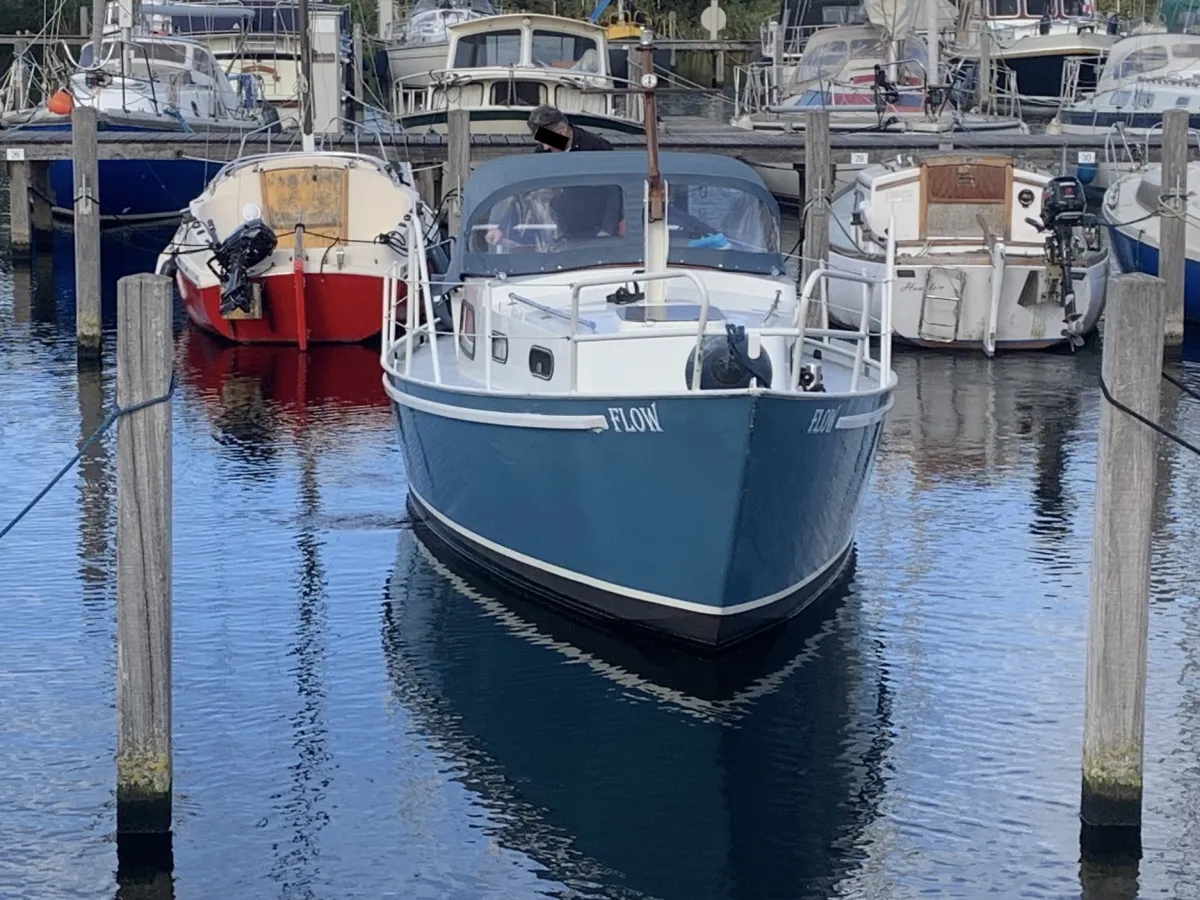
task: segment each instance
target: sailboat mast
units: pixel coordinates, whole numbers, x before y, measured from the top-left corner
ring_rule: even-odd
[[[301,116],[301,125],[302,147],[305,152],[312,152],[315,148],[313,121],[313,75],[309,4],[307,0],[298,0],[299,31],[300,43],[300,68],[301,72],[299,104]]]
[[[105,0],[93,0],[92,7],[92,21],[91,25],[93,54],[92,67],[99,67],[102,59],[101,54],[101,46],[103,38],[103,30],[106,11],[106,5]]]

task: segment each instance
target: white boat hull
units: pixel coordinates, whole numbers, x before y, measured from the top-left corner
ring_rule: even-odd
[[[433,82],[432,73],[446,69],[447,59],[448,41],[414,44],[398,44],[388,48],[389,71],[393,84],[401,84],[406,88],[428,87]]]
[[[993,265],[980,254],[972,264],[952,259],[922,261],[898,256],[893,312],[894,336],[917,346],[986,350],[994,314],[994,348],[999,349],[1043,349],[1066,342],[1063,307],[1057,302],[1028,302],[1027,280],[1036,279],[1035,300],[1040,294],[1046,275],[1042,258],[1008,257],[1004,266],[996,306],[993,314]],[[1087,335],[1096,329],[1103,308],[1108,274],[1108,254],[1104,252],[1089,258],[1087,268],[1076,268],[1075,293],[1076,310],[1081,313],[1080,334]],[[857,328],[861,320],[864,299],[860,287],[837,281],[829,286],[830,317],[841,326]],[[882,259],[876,262],[851,257],[830,249],[830,266],[880,277],[885,269]],[[869,319],[872,330],[880,329],[881,291],[878,287],[869,292]],[[1027,304],[1020,302],[1025,291]]]

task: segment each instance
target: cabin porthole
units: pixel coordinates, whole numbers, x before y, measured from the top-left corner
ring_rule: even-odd
[[[552,352],[546,348],[536,345],[530,348],[529,357],[529,370],[535,377],[545,380],[551,380],[554,369],[554,358]]]
[[[503,333],[496,331],[492,331],[492,357],[494,361],[502,364],[506,364],[508,357],[508,343],[507,338]]]
[[[471,360],[475,359],[476,337],[476,323],[474,305],[463,300],[461,305],[459,335],[459,346],[462,352]]]

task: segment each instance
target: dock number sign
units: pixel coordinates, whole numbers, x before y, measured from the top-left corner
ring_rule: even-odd
[[[865,152],[852,152],[850,155],[850,165],[867,165],[869,160],[869,155]]]
[[[1096,160],[1096,153],[1093,151],[1079,151],[1077,161],[1081,164],[1095,164]]]

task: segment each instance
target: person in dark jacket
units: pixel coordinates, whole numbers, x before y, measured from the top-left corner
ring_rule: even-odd
[[[606,139],[584,129],[571,125],[566,115],[555,106],[543,105],[533,109],[528,118],[528,127],[535,136],[540,128],[544,128],[562,136],[568,140],[566,151],[612,151],[613,147]],[[558,152],[560,148],[540,143],[534,152]]]
[[[611,235],[616,233],[622,215],[620,189],[601,187],[561,188],[553,207],[556,218],[562,226],[562,236]],[[533,109],[528,118],[528,127],[535,136],[542,127],[561,136],[567,141],[566,150],[539,142],[534,152],[612,151],[613,147],[606,139],[583,129],[571,125],[563,112],[554,106],[543,105]],[[516,207],[512,206],[499,225],[486,233],[485,238],[489,244],[497,244],[506,239],[520,247],[512,238],[517,217]]]

